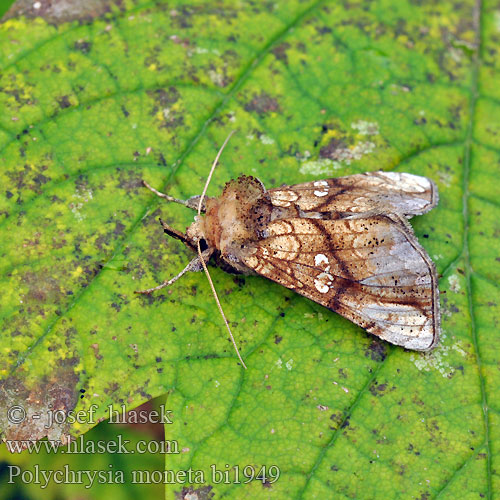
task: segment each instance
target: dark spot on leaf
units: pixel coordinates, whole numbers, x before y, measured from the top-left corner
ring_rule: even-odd
[[[30,106],[38,103],[38,101],[26,95],[26,93],[22,91],[22,89],[16,86],[11,88],[4,88],[6,87],[1,88],[2,92],[15,98],[16,102],[22,105],[28,105]],[[15,136],[19,139],[20,137],[19,135]]]
[[[321,158],[326,158],[334,160],[338,160],[342,159],[341,152],[346,149],[347,145],[343,140],[336,138],[331,138],[328,144],[320,149],[320,154],[319,154]]]
[[[261,115],[272,112],[276,112],[280,110],[277,100],[262,90],[260,94],[255,94],[250,102],[245,105],[245,110],[250,112],[254,111]]]
[[[166,161],[162,153],[160,153],[158,154],[158,158],[157,160],[160,165],[166,166]]]
[[[168,107],[178,101],[180,97],[180,92],[174,87],[172,86],[167,89],[169,90],[161,89],[150,90],[146,92],[155,102],[157,105],[153,110],[152,115],[154,116],[158,110]]]
[[[272,52],[278,60],[282,61],[283,62],[287,65],[288,64],[288,60],[286,52],[290,47],[290,44],[287,42],[283,42],[273,49]]]
[[[275,335],[275,339],[274,342],[275,344],[279,344],[282,341],[283,337],[281,336]]]
[[[374,361],[380,362],[385,360],[387,353],[387,348],[385,342],[377,339],[371,339],[371,343],[365,351],[364,356],[370,358]]]
[[[332,413],[334,414],[330,415],[330,421],[331,419],[334,423],[334,424],[333,428],[331,425],[330,429],[335,430],[337,430],[342,421],[342,414],[340,413]]]
[[[142,177],[140,172],[133,171],[129,170],[123,170],[120,168],[116,169],[118,176],[118,187],[126,191],[126,192],[137,191],[137,189],[141,189],[144,187],[142,183]]]
[[[104,388],[104,392],[107,394],[110,394],[118,391],[120,387],[119,383],[117,382],[112,382],[109,386]]]
[[[421,455],[420,454],[420,452],[415,449],[414,445],[410,443],[407,448],[407,451],[416,455],[417,456]]]
[[[241,288],[242,288],[245,286],[246,282],[244,277],[242,276],[236,276],[233,278],[233,282]]]
[[[58,104],[61,109],[69,108],[71,105],[69,98],[67,95],[65,95],[58,98],[57,99]]]
[[[158,112],[162,114],[162,119],[159,128],[168,128],[166,129],[176,128],[184,123],[184,116],[182,110],[178,109],[172,109],[171,106],[179,100],[181,96],[179,92],[175,87],[171,86],[168,90],[162,89],[158,89],[147,91],[148,96],[153,99],[154,104],[150,112],[150,116],[157,116]]]
[[[382,396],[385,391],[387,388],[387,383],[381,384],[377,384],[377,381],[374,381],[371,385],[369,389],[373,396]]]
[[[20,190],[24,189],[28,189],[38,194],[41,194],[41,186],[51,180],[42,173],[47,170],[47,165],[39,165],[36,169],[34,165],[24,164],[23,166],[15,171],[6,171],[6,175],[10,180],[12,185],[16,187]],[[22,205],[22,200],[20,197],[17,202]]]
[[[74,43],[74,49],[79,51],[83,53],[83,54],[87,54],[91,51],[92,43],[87,41],[79,40]]]
[[[38,188],[50,181],[51,179],[40,173],[37,174],[36,173],[33,179],[34,182],[37,187]],[[35,189],[35,191],[40,192],[39,189]]]
[[[119,220],[115,222],[115,227],[113,231],[114,235],[117,236],[121,236],[123,233],[126,227],[124,224],[122,224]]]

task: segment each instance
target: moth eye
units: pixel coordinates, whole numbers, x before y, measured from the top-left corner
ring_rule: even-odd
[[[204,251],[208,248],[208,245],[205,239],[203,238],[202,237],[199,241],[201,251],[203,252]]]

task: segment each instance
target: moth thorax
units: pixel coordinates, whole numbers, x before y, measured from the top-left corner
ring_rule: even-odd
[[[255,237],[255,233],[250,214],[248,200],[244,199],[241,192],[226,189],[222,196],[218,199],[213,199],[209,205],[207,202],[207,230],[213,232],[216,243],[216,248],[219,249],[223,257],[232,252],[234,247]]]

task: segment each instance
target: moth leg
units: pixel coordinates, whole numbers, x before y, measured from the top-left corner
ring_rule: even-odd
[[[147,289],[133,292],[139,294],[150,294],[153,292],[161,289],[171,285],[185,274],[190,271],[194,272],[198,272],[203,270],[204,268],[199,256],[194,257],[187,265],[179,274],[174,277],[170,279],[165,281],[158,286]],[[213,249],[209,248],[204,251],[201,254],[203,258],[204,262],[208,262],[213,252]]]
[[[200,196],[194,196],[186,200],[180,200],[169,195],[158,191],[150,185],[143,179],[143,185],[159,197],[166,199],[168,201],[180,204],[194,210],[198,210],[198,207]],[[201,212],[205,213],[205,205],[203,202]]]
[[[180,278],[186,273],[190,271],[198,272],[204,270],[200,260],[198,256],[188,263],[188,264],[179,274],[172,278],[163,282],[163,283],[155,287],[143,290],[133,292],[135,293],[140,294],[150,294],[156,291],[171,285]]]

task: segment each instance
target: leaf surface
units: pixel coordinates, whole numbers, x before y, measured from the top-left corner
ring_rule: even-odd
[[[179,440],[180,455],[166,455],[166,471],[203,471],[204,483],[192,488],[230,498],[459,498],[496,497],[499,490],[499,354],[498,341],[500,260],[498,250],[500,212],[498,202],[500,112],[499,3],[495,2],[363,2],[147,2],[107,2],[105,12],[76,19],[11,17],[0,26],[0,242],[1,315],[0,406],[23,405],[29,415],[52,408],[79,411],[98,404],[97,418],[106,418],[109,405],[132,407],[168,391],[167,407],[173,410],[174,424],[166,426],[167,439]],[[238,130],[226,149],[207,194],[218,195],[226,181],[243,173],[257,176],[269,187],[378,169],[404,171],[434,178],[440,190],[440,206],[411,222],[419,238],[437,265],[440,278],[443,332],[441,345],[431,354],[406,352],[376,339],[335,314],[261,277],[233,277],[217,269],[211,272],[248,370],[239,367],[204,275],[192,273],[149,299],[132,293],[177,274],[192,257],[182,244],[163,235],[157,217],[182,231],[194,218],[188,209],[163,202],[141,186],[141,179],[181,199],[200,193],[217,149],[232,129]],[[44,420],[13,425],[1,411],[0,424],[7,439],[59,438],[84,433],[97,422],[43,428]],[[280,480],[244,484],[246,466],[279,466]],[[168,499],[182,491],[182,483],[166,484]],[[213,469],[229,472],[229,481],[218,481]]]

